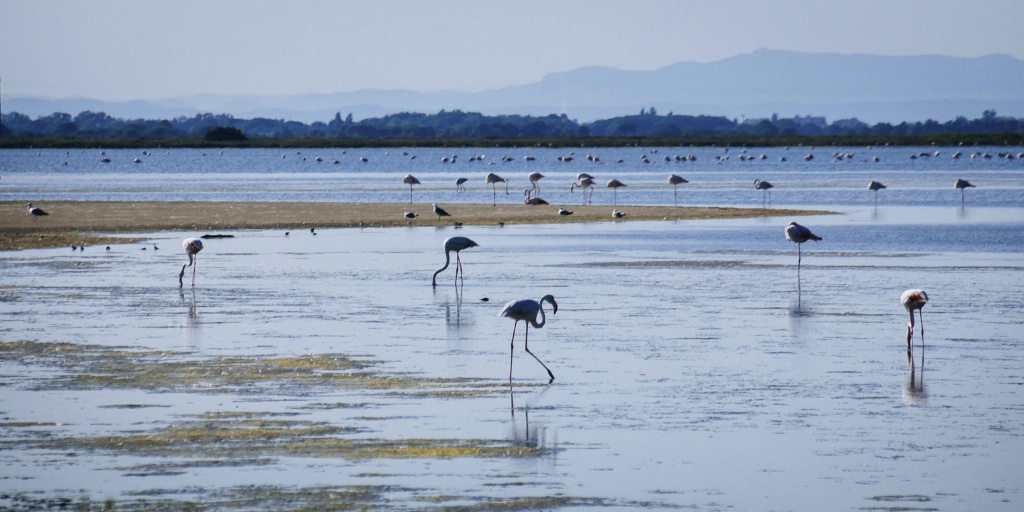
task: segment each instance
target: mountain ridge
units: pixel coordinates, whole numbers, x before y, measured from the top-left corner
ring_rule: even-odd
[[[90,110],[128,119],[161,119],[205,113],[228,114],[238,118],[264,117],[305,122],[328,121],[337,113],[361,119],[401,112],[473,111],[490,115],[503,114],[543,115],[564,114],[581,122],[632,114],[654,107],[663,113],[727,116],[731,118],[812,115],[836,119],[855,117],[869,123],[955,119],[959,116],[975,117],[984,110],[997,110],[1000,114],[1024,117],[1024,61],[1005,54],[991,54],[978,57],[953,57],[941,55],[883,56],[870,54],[810,53],[769,49],[761,49],[707,63],[684,61],[649,70],[627,70],[603,66],[588,66],[546,74],[537,82],[476,92],[444,91],[422,92],[405,89],[365,89],[347,92],[276,95],[233,95],[199,94],[170,98],[108,101],[85,98],[52,99],[27,97],[4,98],[3,111],[38,116],[59,112],[75,113]]]

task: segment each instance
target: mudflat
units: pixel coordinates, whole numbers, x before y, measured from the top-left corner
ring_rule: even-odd
[[[48,201],[35,203],[49,215],[36,217],[29,214],[25,202],[0,200],[0,250],[12,250],[70,245],[93,245],[129,242],[137,239],[125,238],[125,234],[159,231],[193,231],[197,236],[217,231],[240,229],[288,229],[379,226],[446,225],[461,223],[467,225],[654,220],[713,219],[824,214],[829,212],[808,210],[690,206],[622,206],[596,205],[566,207],[573,214],[561,215],[558,206],[513,204],[498,205],[455,203],[442,206],[451,215],[438,218],[427,203],[250,202],[116,201]],[[616,209],[626,214],[614,220],[611,212]],[[419,215],[412,219],[404,217],[407,211]]]

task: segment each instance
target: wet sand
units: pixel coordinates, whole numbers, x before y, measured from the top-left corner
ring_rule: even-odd
[[[625,212],[626,216],[616,220],[674,220],[806,215],[829,213],[809,210],[678,206],[571,206],[572,215],[559,215],[556,205],[497,205],[453,203],[442,206],[452,216],[439,219],[433,214],[431,204],[417,203],[252,202],[76,201],[57,201],[36,203],[50,215],[36,218],[29,215],[23,201],[2,201],[0,205],[0,250],[121,243],[134,240],[108,235],[166,231],[193,231],[205,233],[220,230],[243,229],[297,229],[343,227],[430,225],[450,225],[456,222],[473,225],[611,221],[613,208]],[[420,216],[410,220],[402,215],[408,210]]]

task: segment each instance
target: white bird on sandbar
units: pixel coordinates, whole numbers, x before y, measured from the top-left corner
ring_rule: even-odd
[[[510,361],[509,382],[512,383],[512,363],[514,356],[514,345],[515,333],[519,320],[526,321],[526,331],[524,339],[525,350],[541,364],[547,372],[550,378],[549,383],[554,381],[554,376],[550,369],[534,354],[528,349],[528,332],[531,324],[536,328],[542,328],[546,323],[546,317],[541,304],[546,301],[552,305],[552,314],[557,313],[558,306],[553,296],[549,294],[537,301],[526,299],[511,301],[504,306],[499,315],[515,320],[510,347]],[[536,321],[539,313],[541,319],[539,323]]]
[[[460,251],[469,248],[479,246],[476,242],[466,237],[458,236],[447,238],[443,243],[446,260],[444,266],[435,272],[432,278],[432,286],[436,287],[436,276],[448,268],[450,263],[450,253],[454,251],[456,254],[456,263],[455,276],[457,285],[460,274],[463,274],[460,257]]]
[[[49,213],[39,208],[34,206],[33,203],[28,203],[27,206],[28,212],[31,216],[36,217],[45,216],[49,215]]]
[[[193,266],[192,285],[193,288],[195,285],[195,279],[197,264],[197,255],[203,248],[203,243],[201,239],[197,238],[188,238],[183,241],[182,245],[189,259],[188,263],[184,264],[179,275],[179,287],[183,286],[183,278],[186,267]]]

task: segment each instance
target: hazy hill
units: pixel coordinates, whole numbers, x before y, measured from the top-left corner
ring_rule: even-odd
[[[565,114],[581,122],[637,113],[654,106],[661,113],[727,116],[731,118],[807,115],[825,116],[830,120],[855,117],[867,123],[935,120],[946,121],[961,115],[973,119],[989,108],[1003,115],[1024,117],[1024,61],[1005,55],[959,58],[934,55],[899,57],[856,54],[818,54],[771,50],[760,50],[711,63],[682,62],[651,71],[633,71],[599,67],[587,67],[548,75],[536,83],[475,93],[392,90],[364,90],[344,93],[270,96],[229,96],[207,95],[116,103],[85,99],[4,98],[3,111],[17,111],[31,116],[46,115],[57,111],[75,114],[83,110],[102,111],[114,117],[160,119],[206,112],[231,114],[239,118],[265,117],[309,122],[330,120],[336,112],[360,119],[400,112],[433,112],[458,109],[489,114]]]

